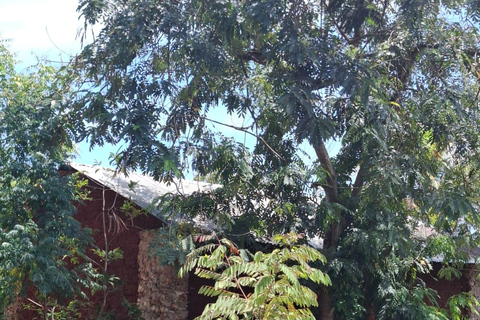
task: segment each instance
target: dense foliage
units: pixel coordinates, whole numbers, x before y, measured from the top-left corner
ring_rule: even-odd
[[[92,144],[120,143],[123,147],[115,159],[121,168],[139,169],[161,179],[189,173],[221,183],[222,187],[209,194],[170,199],[170,208],[203,215],[238,233],[250,231],[267,236],[292,230],[322,237],[326,268],[333,284],[328,290],[319,290],[320,319],[432,319],[444,317],[435,305],[435,293],[425,288],[417,273],[427,271],[424,258],[441,255],[450,263],[441,276],[456,275],[468,257],[465,250],[478,244],[478,167],[479,29],[480,10],[477,1],[371,0],[322,1],[289,0],[206,0],[82,0],[78,9],[85,21],[85,31],[98,22],[104,27],[93,44],[86,46],[74,65],[83,80],[78,87],[84,89],[71,109],[79,140],[89,138]],[[216,129],[234,130],[256,140],[250,144],[228,138]],[[432,229],[436,235],[425,240],[415,236],[416,228],[421,225]],[[338,153],[329,152],[325,144],[333,140],[341,147]]]
[[[80,289],[89,287],[88,273],[94,271],[74,261],[82,256],[88,239],[81,230],[80,225],[74,218],[75,207],[72,201],[79,198],[77,183],[71,176],[63,176],[59,170],[73,149],[71,127],[67,125],[66,113],[62,111],[61,104],[69,95],[66,79],[66,75],[48,66],[38,65],[27,74],[16,73],[14,58],[7,50],[2,41],[0,44],[0,245],[0,312],[14,300],[17,295],[24,296],[30,291],[28,303],[30,308],[41,310],[43,320],[57,307],[58,313],[63,311],[57,304],[66,306],[65,300],[84,295]]]

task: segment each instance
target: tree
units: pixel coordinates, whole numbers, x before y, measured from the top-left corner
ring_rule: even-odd
[[[3,40],[0,44],[0,230],[0,311],[3,319],[4,308],[14,301],[18,294],[25,297],[27,292],[35,294],[28,296],[31,307],[41,310],[42,319],[47,319],[52,311],[73,297],[82,295],[82,282],[86,287],[89,282],[83,265],[73,262],[83,256],[88,236],[81,231],[79,222],[74,219],[75,208],[72,201],[79,198],[77,184],[73,177],[61,175],[59,170],[65,162],[73,149],[71,130],[62,106],[70,94],[67,84],[70,76],[51,67],[40,64],[24,74],[15,71],[15,63],[13,55],[9,53]]]
[[[119,143],[123,146],[115,158],[120,168],[138,169],[164,180],[190,172],[219,181],[223,187],[211,193],[172,200],[173,207],[194,214],[203,214],[236,229],[266,235],[293,230],[323,237],[323,251],[328,261],[326,270],[332,279],[332,289],[319,288],[319,319],[431,319],[444,317],[435,306],[435,293],[428,289],[417,276],[417,272],[429,272],[424,258],[441,253],[455,261],[454,267],[460,268],[466,257],[465,248],[478,244],[478,167],[479,29],[480,9],[476,1],[445,1],[401,0],[397,1],[339,0],[310,2],[301,0],[193,1],[112,0],[108,1],[81,0],[78,10],[85,21],[85,30],[100,22],[103,28],[94,43],[86,46],[73,65],[82,76],[84,91],[73,105],[79,140],[88,138],[92,144]],[[217,132],[216,127],[232,129],[257,139],[253,147],[228,138]],[[420,222],[434,229],[439,237],[447,237],[448,241],[422,240],[413,235]],[[234,124],[214,115],[215,111],[237,117],[242,125]],[[326,143],[336,141],[341,147],[337,154],[329,153]]]

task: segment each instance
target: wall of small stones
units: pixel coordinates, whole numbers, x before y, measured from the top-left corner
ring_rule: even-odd
[[[17,312],[18,313],[21,307],[22,300],[20,298],[16,298],[14,302],[7,307],[4,311],[4,319],[13,320],[19,320]]]
[[[176,268],[172,266],[163,267],[159,265],[158,260],[150,256],[147,252],[149,244],[154,235],[151,231],[146,230],[140,232],[140,239],[138,255],[138,276],[139,280],[138,289],[138,306],[145,320],[186,320],[188,317],[188,277],[181,279],[178,278]]]
[[[470,287],[470,293],[474,295],[477,300],[480,301],[480,282],[478,278],[479,274],[479,270],[477,269],[475,265],[468,265],[469,269],[466,272],[466,276],[468,279]],[[480,320],[480,315],[477,315],[473,314],[475,313],[469,313],[468,318],[471,320]],[[480,314],[480,307],[475,308],[479,314]]]

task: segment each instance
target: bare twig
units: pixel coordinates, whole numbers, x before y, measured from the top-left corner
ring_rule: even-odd
[[[232,128],[236,130],[244,132],[252,136],[253,136],[262,142],[273,154],[284,162],[286,162],[285,158],[284,158],[273,149],[261,136],[250,131],[247,130],[253,127],[252,126],[244,127],[240,127],[220,122],[220,121],[215,120],[204,117],[204,121],[205,120],[224,126]]]

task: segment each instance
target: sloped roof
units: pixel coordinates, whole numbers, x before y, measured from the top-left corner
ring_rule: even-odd
[[[221,186],[219,185],[196,181],[179,179],[175,179],[170,183],[159,182],[153,179],[153,177],[136,172],[130,172],[126,175],[113,169],[90,165],[70,163],[70,166],[87,177],[110,189],[144,209],[148,208],[156,199],[167,194],[173,194],[190,195],[196,192],[209,192]],[[193,219],[197,226],[208,231],[215,230],[216,228],[213,222],[204,220],[199,217]],[[168,222],[158,215],[158,212],[149,212],[166,223]],[[177,219],[184,219],[179,217]]]

